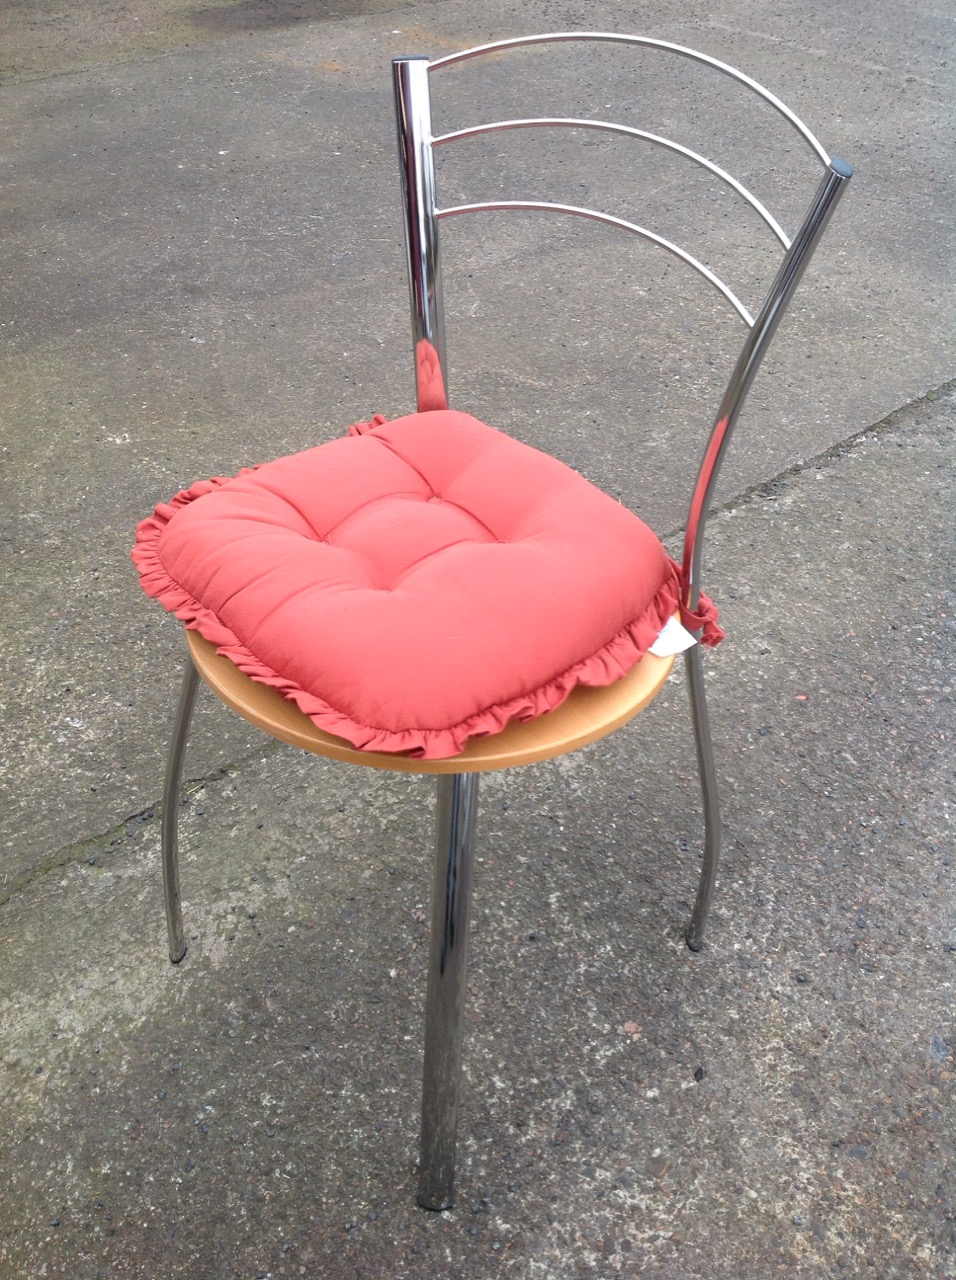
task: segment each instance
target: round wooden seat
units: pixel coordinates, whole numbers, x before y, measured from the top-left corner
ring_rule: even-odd
[[[284,699],[278,692],[247,677],[228,659],[217,654],[213,645],[191,630],[186,633],[192,660],[205,683],[233,710],[271,736],[316,754],[362,766],[402,772],[445,774],[491,771],[540,761],[559,756],[606,736],[641,711],[660,691],[672,668],[674,657],[661,658],[649,653],[619,681],[604,687],[578,686],[561,706],[527,723],[513,721],[497,735],[471,739],[462,753],[445,759],[416,759],[405,755],[358,750],[345,740],[322,731],[291,702]]]

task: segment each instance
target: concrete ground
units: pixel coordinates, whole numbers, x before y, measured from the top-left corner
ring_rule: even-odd
[[[716,4],[689,19],[682,3],[505,4],[272,2],[7,4],[0,18],[2,556],[0,982],[0,1278],[411,1277],[658,1280],[955,1276],[953,764],[953,361],[952,16],[943,6]],[[336,435],[352,419],[410,407],[410,379],[387,60],[530,30],[584,26],[645,32],[706,49],[766,82],[858,170],[751,401],[713,523],[706,574],[730,638],[708,661],[727,846],[706,948],[693,957],[680,940],[698,870],[699,806],[682,680],[625,731],[571,758],[484,780],[457,1208],[439,1216],[415,1208],[414,1189],[431,812],[427,780],[353,772],[266,742],[207,696],[191,746],[183,836],[189,958],[175,970],[165,958],[156,810],[182,643],[177,625],[140,594],[127,558],[135,521],[185,483]],[[677,464],[700,450],[699,404],[737,333],[704,302],[682,311],[678,270],[599,240],[611,287],[592,279],[594,241],[561,230],[548,241],[550,272],[534,292],[515,283],[542,255],[533,227],[481,227],[448,245],[462,285],[449,293],[454,401],[560,453],[675,537],[684,513]],[[692,113],[771,195],[783,177],[751,154],[752,127],[688,72]],[[552,63],[565,89],[626,109],[636,79],[624,63],[566,50]],[[728,270],[750,235],[715,209],[708,248]],[[638,87],[678,131],[671,81],[643,61]],[[590,147],[575,178],[598,201],[605,149]],[[477,153],[450,180],[468,191],[485,166]],[[661,167],[651,199],[689,194]],[[663,311],[644,311],[648,281],[666,286]],[[510,111],[511,73],[503,69],[494,89]],[[795,143],[785,162],[807,174]]]

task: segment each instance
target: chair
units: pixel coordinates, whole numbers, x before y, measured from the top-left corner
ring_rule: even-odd
[[[480,772],[549,759],[593,742],[631,719],[660,692],[682,643],[720,640],[714,610],[700,588],[704,529],[719,469],[755,373],[852,171],[843,161],[830,158],[804,124],[776,98],[745,75],[708,56],[664,41],[636,36],[575,32],[505,40],[436,59],[403,56],[393,64],[419,412],[390,426],[380,418],[352,429],[352,437],[229,481],[205,482],[163,506],[141,526],[134,556],[146,589],[186,621],[189,650],[167,764],[162,815],[162,849],[170,957],[175,964],[185,955],[177,861],[177,818],[187,731],[200,677],[234,710],[267,733],[304,750],[360,766],[438,775],[437,833],[426,1019],[419,1204],[437,1211],[453,1204],[470,887]],[[207,599],[198,602],[170,568],[177,555],[189,571],[213,555],[188,523],[191,513],[225,503],[226,549],[208,579],[229,579],[222,598],[231,600],[233,562],[249,563],[249,543],[239,541],[274,518],[261,512],[284,485],[282,527],[268,529],[283,548],[307,541],[303,554],[326,554],[321,530],[303,529],[297,478],[313,467],[332,467],[323,502],[334,504],[368,466],[392,468],[399,440],[414,437],[430,468],[421,493],[406,494],[407,474],[346,513],[350,527],[399,489],[404,503],[395,541],[405,537],[406,520],[459,520],[461,508],[443,498],[432,472],[450,466],[446,454],[511,447],[448,411],[439,222],[503,209],[560,213],[617,227],[678,258],[689,281],[695,273],[719,293],[744,324],[745,338],[720,403],[691,496],[680,566],[639,540],[638,522],[613,503],[593,518],[588,503],[601,501],[541,455],[507,454],[508,502],[526,463],[540,488],[534,500],[546,509],[553,486],[569,485],[568,509],[550,535],[561,539],[581,508],[576,536],[588,541],[590,525],[608,520],[608,547],[633,538],[626,555],[651,557],[657,615],[652,636],[630,630],[623,655],[605,645],[597,673],[591,655],[531,693],[499,698],[494,712],[464,716],[466,742],[429,738],[426,729],[407,737],[356,733],[353,719],[336,720],[325,698],[305,690],[298,668],[278,671]],[[658,55],[693,62],[732,81],[784,118],[819,161],[824,175],[792,240],[750,191],[711,160],[657,134],[596,119],[540,117],[503,120],[433,136],[428,82],[464,60],[511,55],[521,47],[569,41],[642,47]],[[670,152],[703,169],[749,204],[781,247],[780,264],[755,318],[708,266],[657,232],[598,209],[525,199],[442,205],[437,198],[435,155],[487,132],[561,129],[602,131]],[[703,868],[686,940],[692,950],[700,950],[717,871],[721,827],[699,643],[690,644],[685,656],[703,800],[705,835]],[[467,610],[485,582],[460,577],[470,552],[462,551],[457,577],[442,579],[439,615],[463,580],[460,607]],[[491,530],[480,554],[506,562],[511,548]],[[298,596],[285,585],[288,552],[276,552],[277,597]],[[255,486],[257,507],[246,525],[229,505],[246,501]],[[423,687],[426,695],[446,676],[440,650]],[[333,627],[331,603],[314,624],[323,646]],[[358,611],[350,644],[360,648],[368,637],[365,615]],[[264,579],[241,587],[261,596],[271,588],[273,569],[263,570]],[[659,631],[682,635],[675,645],[651,643]],[[606,547],[585,566],[580,579],[587,585]],[[266,563],[271,545],[251,553],[257,565]],[[272,617],[270,604],[254,627],[265,631]],[[333,553],[348,560],[359,553],[335,544]],[[355,589],[334,580],[335,600]],[[365,593],[396,594],[391,581]],[[457,524],[438,541],[463,538]],[[160,565],[155,547],[172,547]],[[472,679],[467,667],[451,683]],[[455,477],[472,474],[467,460]]]

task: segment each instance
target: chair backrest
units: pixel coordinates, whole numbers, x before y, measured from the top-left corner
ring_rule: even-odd
[[[445,218],[511,209],[561,213],[614,226],[653,244],[679,259],[718,291],[746,328],[745,337],[717,410],[692,492],[684,538],[683,563],[684,605],[691,613],[697,609],[704,528],[718,473],[741,409],[765,353],[851,173],[849,164],[830,157],[804,123],[773,94],[739,71],[707,55],[685,47],[652,38],[596,32],[569,32],[527,36],[475,47],[431,61],[424,57],[399,57],[393,65],[419,411],[445,405],[448,385],[438,224]],[[684,145],[643,129],[598,119],[575,117],[541,117],[497,120],[437,136],[433,134],[429,77],[455,64],[527,46],[573,41],[642,47],[702,65],[764,101],[789,123],[819,162],[824,174],[792,239],[759,200],[720,165]],[[754,317],[722,279],[685,249],[651,229],[597,208],[530,199],[499,200],[441,206],[436,187],[435,150],[481,135],[510,130],[555,128],[595,130],[628,137],[665,150],[707,171],[755,210],[779,245],[781,264],[761,306]]]

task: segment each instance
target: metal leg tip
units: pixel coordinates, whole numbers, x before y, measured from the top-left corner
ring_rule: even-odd
[[[177,951],[170,949],[169,954],[170,960],[172,964],[177,965],[183,960],[187,953],[188,948],[186,944],[183,944],[181,948]]]
[[[685,936],[688,947],[692,952],[697,953],[701,951],[703,946],[703,938],[693,928],[689,928]]]
[[[419,1192],[417,1198],[417,1202],[420,1207],[431,1212],[442,1212],[451,1209],[454,1205],[454,1196],[432,1197],[425,1193]]]

